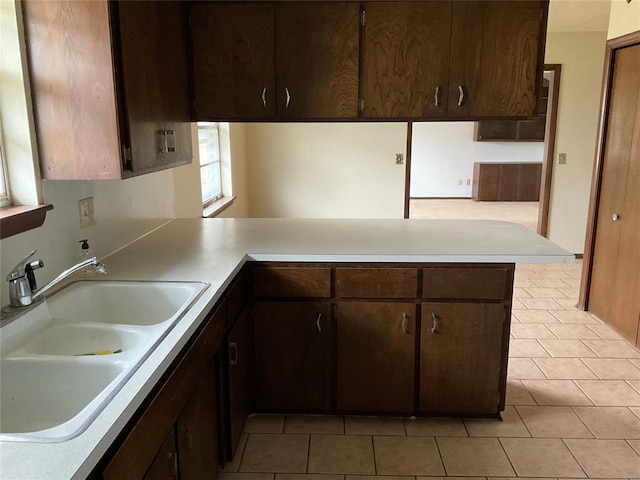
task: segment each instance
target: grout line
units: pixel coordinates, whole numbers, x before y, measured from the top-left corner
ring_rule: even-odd
[[[433,437],[436,447],[442,466],[444,473],[445,471],[445,476],[448,476],[447,468],[446,467],[442,454],[438,440],[438,437],[434,436]]]
[[[530,438],[535,438],[531,431],[524,420],[519,411],[517,407],[518,406],[512,406],[512,407],[516,413],[516,414],[525,428],[525,429],[528,433],[529,434]],[[540,406],[536,405],[535,407],[537,408]]]
[[[572,457],[576,462],[582,471],[583,471],[585,478],[590,478],[587,473],[586,470],[575,455],[573,453],[565,441],[567,439],[560,439],[563,444]]]
[[[377,477],[378,472],[376,454],[375,444],[374,439],[374,435],[370,435],[371,442],[373,459],[374,469],[374,475],[376,475]]]
[[[518,476],[517,471],[503,444],[502,442],[502,438],[507,438],[505,437],[494,437],[498,442],[498,443],[502,449],[502,450],[510,465],[516,477]]]
[[[311,438],[311,434],[308,434],[307,443],[307,450],[306,461],[305,472],[308,473],[309,473],[309,468],[311,449],[310,451]]]

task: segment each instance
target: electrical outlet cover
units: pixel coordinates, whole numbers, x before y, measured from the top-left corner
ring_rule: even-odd
[[[96,224],[94,206],[93,201],[93,197],[87,197],[89,198],[82,199],[78,201],[79,212],[80,218],[80,228],[83,229]]]

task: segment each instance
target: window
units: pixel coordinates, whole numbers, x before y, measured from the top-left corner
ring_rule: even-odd
[[[202,202],[204,206],[222,197],[221,167],[220,142],[218,123],[202,122],[198,122],[198,129],[199,150],[200,164],[201,184]]]
[[[6,168],[4,154],[2,144],[2,139],[0,136],[0,206],[6,206],[11,204],[7,179],[5,172],[6,172]]]

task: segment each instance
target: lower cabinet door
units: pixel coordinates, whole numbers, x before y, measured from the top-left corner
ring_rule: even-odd
[[[296,301],[288,302],[269,301],[254,303],[254,324],[256,408],[261,411],[302,411],[321,412],[330,410],[332,402],[332,343],[333,331],[330,302],[321,301]]]
[[[337,339],[337,409],[342,412],[375,413],[411,413],[414,409],[414,388],[416,325],[416,303],[366,302],[338,302],[336,309]]]
[[[206,368],[199,383],[177,421],[176,426],[178,440],[179,476],[181,480],[215,479],[217,477],[219,461],[218,452],[217,410],[216,389],[216,375],[215,362],[211,362],[210,366]]]
[[[509,334],[506,307],[499,303],[448,303],[424,302],[422,306],[421,322],[420,381],[419,410],[423,413],[443,413],[496,415],[503,408],[506,373],[506,346]]]
[[[178,464],[176,434],[175,428],[173,427],[143,478],[145,480],[174,480],[178,479]]]
[[[251,380],[253,356],[253,342],[251,326],[251,308],[245,307],[227,336],[228,370],[228,402],[226,419],[228,432],[227,459],[231,461],[235,454],[247,419],[252,410]]]

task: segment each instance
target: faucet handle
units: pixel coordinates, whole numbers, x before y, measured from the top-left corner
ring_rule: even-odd
[[[7,275],[6,280],[11,281],[25,276],[27,272],[27,267],[31,262],[28,261],[37,253],[37,250],[33,250],[11,270],[11,272]],[[39,260],[38,263],[40,267],[44,265],[41,260]]]

